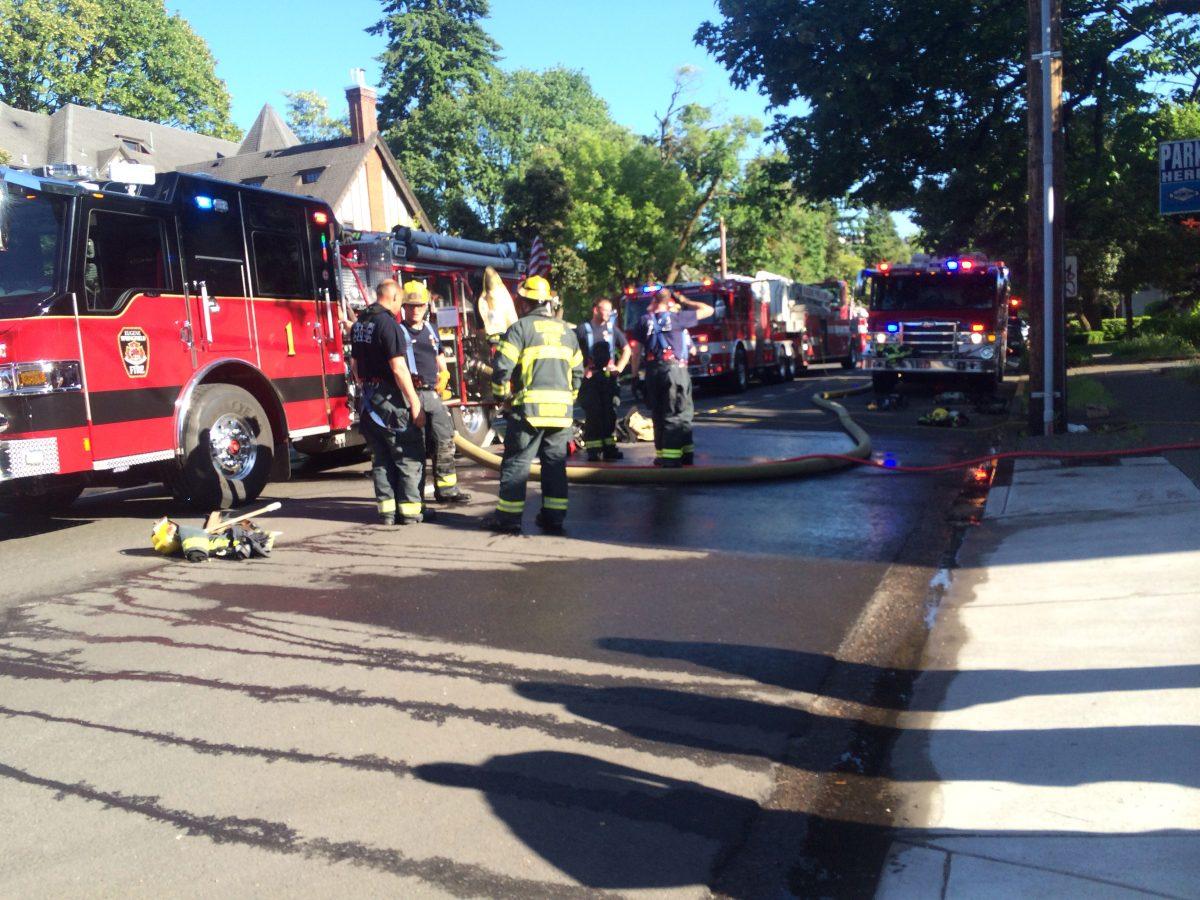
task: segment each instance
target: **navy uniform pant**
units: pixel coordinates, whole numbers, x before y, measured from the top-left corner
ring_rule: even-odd
[[[654,439],[657,458],[668,464],[690,463],[694,453],[692,382],[686,366],[673,361],[651,362],[648,367],[646,389],[654,426]]]
[[[520,523],[525,507],[527,483],[532,462],[536,457],[541,463],[542,511],[544,521],[561,524],[565,518],[567,510],[568,484],[566,469],[567,452],[573,429],[569,427],[555,428],[538,428],[533,426],[518,412],[508,413],[504,455],[500,472],[500,485],[496,513],[499,519]]]
[[[602,371],[596,371],[591,376],[584,379],[579,390],[579,402],[585,413],[585,422],[583,430],[585,448],[590,451],[599,451],[616,445],[614,434],[617,418],[617,406],[619,398],[619,382],[616,376]]]
[[[381,426],[369,416],[363,416],[361,429],[373,456],[371,473],[379,515],[385,522],[399,516],[411,518],[421,516],[423,505],[421,487],[424,476],[424,450],[421,430],[414,426],[407,409],[396,414],[391,428]]]
[[[435,496],[439,499],[451,497],[459,493],[453,437],[455,432],[451,415],[441,399],[434,390],[420,389],[419,394],[421,404],[426,414],[425,441],[425,454],[434,462],[434,474]],[[425,480],[422,476],[421,488],[423,497]]]

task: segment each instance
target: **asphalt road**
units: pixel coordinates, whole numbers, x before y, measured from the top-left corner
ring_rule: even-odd
[[[270,560],[192,565],[156,557],[148,548],[149,523],[164,513],[187,516],[150,488],[86,496],[70,517],[40,522],[0,518],[0,557],[7,584],[0,615],[0,894],[10,896],[113,895],[320,895],[593,896],[599,892],[752,896],[768,889],[745,872],[745,859],[766,854],[784,876],[800,864],[795,845],[776,852],[760,836],[778,823],[803,823],[812,791],[796,788],[833,770],[811,739],[831,718],[821,702],[839,651],[868,607],[889,591],[914,593],[938,567],[960,476],[914,477],[863,469],[804,480],[701,487],[572,487],[568,537],[494,536],[475,526],[494,501],[495,476],[472,467],[459,476],[478,503],[441,514],[438,523],[399,529],[373,527],[373,501],[361,466],[316,474],[269,489],[285,506],[270,522],[285,534]],[[809,406],[808,394],[857,382],[832,370],[804,381],[699,399],[698,460],[786,456],[849,447],[830,416]],[[931,399],[918,392],[908,410],[870,414],[865,396],[847,401],[873,435],[877,453],[910,464],[955,460],[982,446],[983,432],[930,430],[914,424]],[[878,633],[912,624],[873,622]]]

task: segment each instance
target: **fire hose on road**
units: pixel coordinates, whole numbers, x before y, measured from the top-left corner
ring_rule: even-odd
[[[926,466],[901,466],[890,460],[871,460],[872,448],[870,437],[834,399],[867,392],[873,388],[869,385],[856,388],[813,395],[813,404],[835,414],[839,424],[857,444],[846,453],[815,453],[779,460],[731,465],[717,465],[670,469],[648,466],[570,465],[567,470],[569,481],[593,484],[692,484],[740,482],[805,477],[857,466],[877,468],[897,474],[930,474],[990,465],[1002,460],[1039,458],[1081,460],[1157,455],[1171,451],[1200,450],[1200,442],[1184,442],[1164,445],[1101,451],[1018,451],[998,452],[970,459]],[[500,470],[501,457],[467,441],[456,434],[455,443],[464,455],[493,470]],[[531,470],[531,478],[540,477],[540,466],[535,463]]]
[[[835,414],[840,425],[857,444],[845,454],[814,454],[786,459],[751,463],[699,466],[671,469],[647,466],[570,465],[567,469],[568,479],[573,482],[596,484],[673,484],[724,483],[802,477],[826,473],[869,461],[872,450],[870,437],[850,416],[847,410],[831,399],[871,390],[870,385],[845,391],[832,392],[814,396],[812,401],[819,407]],[[455,443],[463,454],[489,468],[498,471],[502,458],[455,435]],[[540,466],[534,463],[530,478],[540,477]]]

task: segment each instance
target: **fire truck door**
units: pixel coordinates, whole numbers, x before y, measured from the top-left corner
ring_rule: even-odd
[[[332,242],[332,227],[328,216],[322,211],[309,211],[307,217],[308,252],[312,276],[311,287],[316,301],[313,329],[310,336],[321,355],[323,395],[325,400],[327,420],[332,427],[339,429],[349,427],[349,411],[347,396],[346,362],[343,356],[342,315],[339,300],[338,287],[335,283],[334,250]]]
[[[79,227],[85,238],[75,252],[73,288],[78,299],[79,333],[91,408],[90,448],[97,468],[110,469],[126,464],[129,458],[159,453],[174,446],[174,405],[182,385],[187,383],[193,372],[191,329],[174,242],[174,217],[145,209],[145,204],[108,197],[102,199],[83,198]]]
[[[180,231],[184,271],[184,286],[191,312],[198,365],[202,367],[210,360],[233,356],[258,364],[252,339],[254,313],[246,264],[238,193],[236,188],[205,184],[196,188],[206,193],[184,198],[180,216]]]

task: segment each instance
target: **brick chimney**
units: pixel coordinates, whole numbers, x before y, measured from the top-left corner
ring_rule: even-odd
[[[345,90],[349,108],[349,119],[352,139],[357,143],[361,143],[378,131],[377,112],[377,91],[365,85],[365,71],[360,68],[351,70],[354,83]]]

